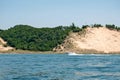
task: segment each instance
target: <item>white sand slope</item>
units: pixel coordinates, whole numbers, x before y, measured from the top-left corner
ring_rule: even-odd
[[[69,50],[67,51],[71,50],[74,51],[78,50],[76,51],[83,50],[92,50],[101,51],[105,53],[116,52],[120,52],[120,32],[114,30],[110,30],[104,27],[99,27],[101,28],[88,28],[84,31],[84,35],[82,31],[82,35],[79,31],[79,33],[71,33],[69,37],[65,40],[64,44],[60,45],[59,48],[60,49],[56,48],[57,50],[61,49],[65,50],[63,51]]]
[[[4,46],[8,43],[1,38],[0,39],[0,52],[4,52],[12,50],[14,50],[14,48],[9,46]]]

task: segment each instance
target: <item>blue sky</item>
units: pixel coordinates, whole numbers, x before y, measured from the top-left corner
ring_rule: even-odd
[[[73,22],[78,26],[80,26],[86,24],[90,25],[95,23],[99,23],[103,25],[108,24],[114,24],[118,26],[120,26],[120,0],[0,0],[0,29],[7,29],[14,26],[14,25],[21,24],[25,24],[30,25],[36,27],[53,27],[61,25],[71,25],[72,21]]]

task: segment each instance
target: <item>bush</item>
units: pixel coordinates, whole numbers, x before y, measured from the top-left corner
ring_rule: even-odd
[[[84,25],[83,24],[82,29],[85,29],[90,26],[88,25]]]
[[[98,28],[103,26],[100,24],[95,24],[91,27],[95,27]]]
[[[114,24],[110,25],[111,24],[106,24],[106,28],[110,29],[113,30],[111,29],[116,29],[116,26]]]

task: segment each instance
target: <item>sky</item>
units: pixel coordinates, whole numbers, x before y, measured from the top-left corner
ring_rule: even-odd
[[[103,24],[101,25],[110,24],[114,24],[118,26],[120,26],[120,0],[0,0],[0,29],[7,29],[16,25],[21,24],[29,25],[40,28],[41,27],[55,27],[60,25],[64,25],[64,26],[68,25],[68,26],[72,24],[73,23],[78,26],[96,24]]]

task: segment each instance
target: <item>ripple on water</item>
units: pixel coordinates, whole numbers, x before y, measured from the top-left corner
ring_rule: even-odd
[[[0,80],[119,80],[120,78],[120,56],[118,55],[100,55],[102,54],[95,56],[97,55],[87,55],[73,56],[69,56],[65,54],[13,54],[15,55],[9,54],[0,54]]]

